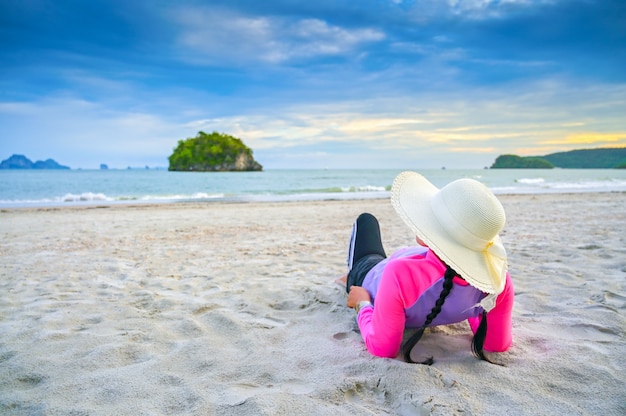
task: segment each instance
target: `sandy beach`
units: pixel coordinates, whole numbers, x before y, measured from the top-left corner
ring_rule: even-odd
[[[2,210],[0,219],[0,415],[420,415],[626,415],[626,317],[626,193],[593,193],[589,194],[499,195],[508,215],[502,237],[509,254],[509,269],[516,287],[512,349],[490,356],[504,366],[477,360],[470,352],[471,331],[466,323],[431,329],[418,345],[436,359],[431,367],[374,357],[367,352],[356,326],[354,311],[345,306],[346,293],[334,280],[345,273],[346,246],[353,220],[360,212],[371,212],[379,218],[387,252],[415,242],[387,200],[264,203],[140,205]]]

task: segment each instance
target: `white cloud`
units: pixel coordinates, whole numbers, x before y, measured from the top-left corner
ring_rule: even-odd
[[[593,131],[624,132],[625,126],[619,115],[626,110],[624,102],[615,102],[626,90],[626,86],[618,87],[612,85],[588,87],[554,81],[547,81],[542,83],[510,86],[503,90],[483,89],[466,90],[462,92],[425,93],[418,97],[401,96],[329,103],[325,105],[293,104],[268,111],[258,108],[250,115],[214,119],[207,123],[240,137],[253,148],[268,154],[289,149],[291,154],[298,153],[298,148],[323,147],[331,156],[334,150],[348,145],[365,153],[351,161],[356,165],[377,155],[383,160],[392,160],[394,156],[407,160],[420,158],[436,167],[458,154],[458,163],[465,167],[489,165],[500,153],[515,153],[523,155],[538,155],[567,149],[568,137],[579,131]],[[585,147],[581,140],[608,136],[586,134],[576,136],[579,141],[570,143],[571,148]],[[625,136],[612,134],[611,139],[615,145],[626,145]],[[588,146],[593,147],[595,142],[590,141]]]
[[[444,3],[450,13],[470,19],[482,19],[497,18],[502,16],[510,11],[512,7],[535,7],[539,5],[555,3],[554,2],[559,0],[448,0]],[[432,3],[439,4],[441,0],[426,0]]]
[[[168,93],[167,105],[129,84],[123,102],[107,96],[95,102],[62,94],[28,103],[0,102],[0,129],[11,134],[1,134],[0,148],[12,153],[24,153],[33,160],[51,157],[71,167],[96,168],[101,162],[113,167],[138,166],[167,166],[167,159],[178,140],[195,136],[198,131],[218,131],[241,138],[267,168],[284,167],[393,167],[402,160],[407,168],[412,160],[426,167],[450,166],[454,157],[459,167],[481,167],[489,164],[501,153],[535,155],[583,147],[601,143],[626,146],[624,115],[626,111],[626,85],[589,85],[552,79],[531,83],[510,84],[500,88],[437,89],[416,94],[409,91],[395,91],[384,95],[376,93],[314,101],[292,96],[288,100],[283,96],[259,97],[243,107],[238,98],[223,97],[216,106],[204,104],[216,100],[205,93],[182,91],[173,100]],[[348,166],[344,160],[347,148],[353,155]],[[301,156],[307,154],[318,157],[318,161]],[[8,141],[20,137],[19,145]]]
[[[222,9],[200,8],[196,9],[184,8],[174,14],[181,31],[179,38],[180,45],[189,50],[192,55],[185,55],[185,59],[197,62],[208,62],[213,64],[228,63],[247,63],[254,62],[279,63],[301,59],[348,54],[364,44],[382,40],[386,36],[381,32],[372,28],[348,29],[331,25],[319,19],[305,19],[293,20],[272,16],[261,16],[249,17]]]

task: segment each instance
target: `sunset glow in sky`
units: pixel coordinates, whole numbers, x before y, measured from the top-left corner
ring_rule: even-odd
[[[130,166],[167,166],[167,159],[179,140],[195,136],[198,131],[228,133],[244,140],[264,168],[480,168],[491,165],[499,154],[538,155],[581,148],[626,146],[626,3],[622,0],[370,0],[262,1],[66,0],[0,1],[0,160],[22,153],[34,161],[50,158],[73,168],[98,168],[101,162],[118,169]]]

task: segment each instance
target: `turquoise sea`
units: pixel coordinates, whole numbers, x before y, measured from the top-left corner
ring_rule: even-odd
[[[72,206],[123,203],[155,203],[193,201],[199,202],[276,201],[387,198],[394,177],[404,169],[384,170],[269,170],[261,172],[207,173],[193,172],[170,172],[166,170],[130,169],[126,170],[0,170],[0,207]],[[440,187],[453,180],[465,177],[473,178],[485,183],[495,194],[518,193],[601,192],[626,191],[626,170],[602,169],[503,170],[497,169],[453,170],[426,170],[412,169],[419,172]]]

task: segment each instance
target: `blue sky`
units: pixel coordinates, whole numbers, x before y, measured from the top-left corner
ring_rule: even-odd
[[[365,0],[267,1],[59,0],[0,0],[0,159],[22,153],[34,161],[50,158],[73,168],[98,168],[101,162],[118,169],[130,166],[167,166],[167,159],[179,140],[195,136],[198,131],[227,133],[242,138],[265,168],[480,168],[491,165],[499,154],[538,155],[581,148],[626,146],[626,3],[622,0]]]

